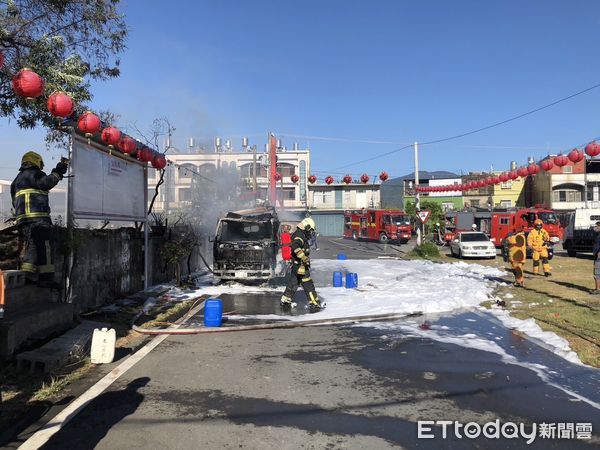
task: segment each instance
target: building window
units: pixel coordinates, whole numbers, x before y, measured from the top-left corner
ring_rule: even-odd
[[[501,183],[501,189],[512,189],[512,180],[508,180],[508,181]]]
[[[451,210],[455,209],[454,208],[454,203],[450,202],[442,202],[442,207],[444,211]]]
[[[574,190],[554,190],[553,193],[553,202],[581,202],[581,196],[582,198],[581,192]]]
[[[474,207],[479,207],[480,205],[480,200],[478,199],[475,199],[471,200],[471,206]]]
[[[295,167],[293,164],[285,163],[281,163],[277,164],[277,172],[278,172],[284,177],[289,177],[295,174]]]
[[[349,190],[344,190],[343,193],[343,203],[344,207],[349,207],[351,206],[352,196],[352,192]]]
[[[320,205],[333,203],[334,199],[334,195],[333,191],[315,191],[314,194],[314,200],[313,200],[315,205],[322,204]]]
[[[508,208],[512,207],[512,201],[510,200],[502,200],[501,199],[500,206],[504,208]]]
[[[295,190],[297,190],[293,187],[291,188],[283,188],[282,198],[285,200],[295,200]]]
[[[196,168],[194,165],[190,164],[184,164],[179,167],[178,168],[178,178],[181,179],[191,179],[192,176],[195,171],[196,173]]]
[[[186,201],[187,202],[191,202],[191,189],[189,188],[179,188],[178,193],[178,197],[180,202]]]
[[[572,173],[573,171],[573,166],[569,165],[565,165],[564,167],[563,165],[562,172],[565,173]]]

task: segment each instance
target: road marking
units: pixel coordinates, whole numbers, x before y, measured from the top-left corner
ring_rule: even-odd
[[[163,335],[158,335],[147,344],[115,368],[75,400],[23,443],[18,449],[29,450],[38,449],[48,442],[48,440],[77,415],[80,411],[118,379],[166,339],[170,336],[167,334]],[[183,321],[172,328],[178,328],[185,322]],[[197,308],[199,309],[203,307],[204,301]]]

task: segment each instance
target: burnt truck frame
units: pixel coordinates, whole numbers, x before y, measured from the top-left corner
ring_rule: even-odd
[[[276,277],[285,275],[285,268],[280,253],[279,232],[280,222],[274,209],[270,208],[256,208],[258,209],[230,212],[217,223],[213,247],[213,270],[214,276],[222,281],[233,281],[266,282]]]

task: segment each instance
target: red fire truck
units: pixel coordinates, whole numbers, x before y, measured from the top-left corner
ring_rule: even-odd
[[[456,213],[454,217],[455,233],[462,231],[471,231],[471,227],[474,223],[478,230],[490,235],[490,239],[498,248],[510,232],[518,232],[522,231],[527,233],[533,229],[535,220],[540,219],[543,221],[545,230],[549,233],[552,242],[556,243],[563,237],[563,230],[556,212],[537,204],[535,207],[512,210],[494,211],[466,211]]]
[[[364,209],[357,211],[345,211],[344,216],[344,237],[356,240],[360,239],[377,240],[382,243],[390,241],[396,241],[400,243],[405,243],[410,240],[412,229],[409,218],[402,210],[390,209]]]

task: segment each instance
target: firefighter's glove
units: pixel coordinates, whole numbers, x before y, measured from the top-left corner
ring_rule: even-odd
[[[68,164],[64,162],[59,162],[53,170],[53,172],[57,173],[61,178],[61,180],[66,173],[68,169]]]

